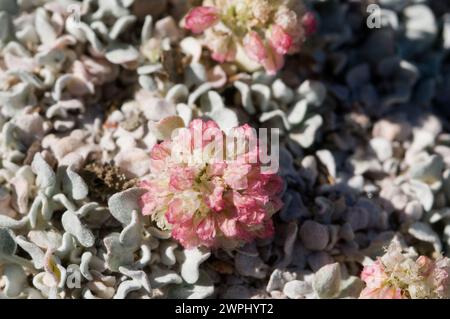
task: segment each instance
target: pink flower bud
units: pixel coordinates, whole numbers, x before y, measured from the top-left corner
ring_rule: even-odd
[[[317,30],[317,22],[316,18],[312,12],[308,12],[303,16],[302,21],[302,23],[305,29],[305,33],[307,36],[312,34],[316,32]]]
[[[276,24],[271,27],[270,42],[271,44],[278,54],[283,54],[283,55],[287,53],[290,48],[292,44],[292,38],[288,33],[283,30],[283,28]]]
[[[185,19],[185,28],[195,33],[200,33],[207,29],[211,27],[218,22],[219,18],[218,10],[213,7],[202,6],[191,9]]]
[[[267,53],[266,48],[260,36],[256,32],[252,31],[252,32],[247,33],[243,41],[244,48],[249,58],[256,61],[260,63],[267,57]]]

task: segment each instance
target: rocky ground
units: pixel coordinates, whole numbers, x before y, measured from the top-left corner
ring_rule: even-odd
[[[450,62],[450,8],[444,1],[394,0],[366,1],[311,0],[304,3],[317,18],[319,30],[307,39],[300,52],[287,58],[285,67],[274,76],[263,71],[245,72],[232,63],[219,64],[213,61],[198,39],[178,25],[191,1],[173,0],[149,1],[140,0],[86,1],[82,7],[76,1],[2,0],[0,10],[0,298],[357,298],[365,284],[359,277],[363,266],[380,255],[395,236],[409,253],[432,257],[448,253],[450,230]],[[176,114],[187,124],[198,116],[215,120],[222,128],[247,123],[258,128],[280,128],[280,176],[284,179],[283,208],[274,216],[275,237],[253,242],[232,251],[205,248],[185,249],[167,231],[160,230],[140,212],[138,181],[150,173],[150,149],[161,140],[158,122]],[[373,2],[380,6],[380,20],[374,20],[367,8]],[[72,14],[81,10],[81,22]],[[369,22],[381,22],[373,28]]]

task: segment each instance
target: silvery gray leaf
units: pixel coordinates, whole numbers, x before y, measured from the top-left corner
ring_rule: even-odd
[[[126,280],[121,283],[117,289],[116,293],[113,298],[114,299],[125,299],[130,292],[138,290],[142,287],[141,283],[134,280]]]
[[[140,77],[139,75],[139,83],[142,88],[150,92],[158,91],[157,90],[157,84],[154,79],[150,76],[145,75],[141,75]]]
[[[176,271],[164,269],[154,266],[153,265],[150,275],[150,280],[152,287],[156,289],[164,287],[164,286],[173,284],[178,285],[183,283],[183,279],[175,272]]]
[[[176,257],[174,252],[178,246],[176,243],[168,241],[163,241],[160,245],[159,247],[161,259],[161,262],[165,265],[169,266],[173,266],[176,262]]]
[[[183,261],[181,265],[181,276],[186,282],[190,284],[194,284],[198,281],[200,274],[199,266],[210,257],[211,253],[201,248],[197,248],[186,249],[181,252],[182,254]]]
[[[217,92],[213,91],[210,91],[203,95],[202,96],[200,102],[201,108],[204,113],[209,114],[219,111],[225,108],[222,98]]]
[[[205,271],[201,271],[199,280],[193,285],[177,285],[172,288],[169,293],[169,298],[184,299],[204,299],[210,297],[214,292],[214,285],[209,277]]]
[[[165,97],[165,99],[175,104],[179,103],[183,103],[186,102],[189,95],[189,91],[185,84],[177,84],[170,88]]]
[[[57,36],[56,30],[55,30],[50,21],[50,19],[46,12],[44,8],[39,8],[36,10],[35,17],[35,25],[36,31],[42,43],[46,44],[50,44],[52,43],[56,40]]]
[[[17,220],[7,216],[1,215],[0,216],[0,227],[3,227],[11,229],[19,229],[24,227],[29,221],[29,217],[27,216],[22,217],[20,220]]]
[[[277,117],[282,120],[281,121],[283,125],[286,130],[290,130],[291,128],[291,126],[284,111],[280,110],[272,110],[274,111],[265,112],[261,113],[260,118],[259,116],[259,121],[264,123],[265,122]]]
[[[123,16],[116,20],[116,21],[110,31],[109,36],[112,40],[117,40],[120,35],[124,32],[133,24],[134,24],[137,19],[136,17],[132,15],[127,15],[129,16]]]
[[[62,216],[61,219],[62,224],[65,230],[76,238],[81,245],[85,247],[92,247],[95,242],[95,237],[91,230],[84,225],[83,225],[81,221],[75,213],[70,211],[66,211]]]
[[[192,63],[196,63],[200,60],[202,53],[202,45],[200,40],[199,42],[199,39],[192,37],[185,37],[180,43],[180,47],[183,53],[187,55],[192,57]]]
[[[153,30],[153,17],[150,15],[146,15],[145,18],[144,23],[142,27],[141,34],[141,43],[144,43],[151,38]]]
[[[134,251],[139,247],[141,243],[142,231],[142,227],[140,219],[138,212],[135,209],[132,213],[132,219],[130,223],[124,228],[120,235],[120,241],[122,245],[129,248]]]
[[[93,19],[100,20],[105,16],[107,15],[111,15],[117,18],[119,18],[128,14],[128,11],[121,0],[99,0],[98,3],[98,7],[97,11],[95,11],[93,15]]]
[[[27,276],[24,271],[23,268],[15,264],[6,264],[3,268],[3,275],[5,279],[5,283],[4,292],[7,298],[15,298],[19,296],[27,285]]]
[[[72,235],[67,232],[65,232],[62,237],[62,241],[61,245],[57,248],[56,252],[55,252],[57,256],[64,257],[71,253],[70,252],[74,249],[75,245],[74,243],[75,239]]]
[[[120,266],[131,266],[134,261],[134,252],[130,249],[124,246],[120,242],[120,234],[116,233],[112,233],[104,238],[103,242],[107,250],[106,263],[109,269],[113,271],[118,271]]]
[[[137,60],[139,56],[139,52],[137,50],[134,46],[122,43],[112,43],[106,48],[106,52],[105,56],[111,63],[116,64],[122,64],[132,62]]]
[[[288,86],[280,79],[276,79],[272,84],[272,90],[274,98],[280,101],[285,104],[291,103],[294,98],[294,93],[292,89]]]
[[[84,252],[82,256],[81,255],[80,271],[83,276],[84,277],[88,280],[92,281],[93,279],[93,277],[89,270],[89,263],[91,262],[92,256],[93,256],[91,252]]]
[[[89,191],[88,187],[80,175],[74,171],[69,166],[63,176],[63,189],[65,193],[70,195],[74,200],[81,200],[87,197]]]
[[[137,73],[140,75],[148,75],[159,72],[163,71],[163,66],[161,63],[157,63],[155,64],[150,64],[141,66],[137,69]]]
[[[428,221],[432,224],[436,223],[442,220],[446,220],[446,219],[450,218],[450,208],[445,207],[445,208],[440,209],[431,211],[431,213],[428,219]]]
[[[336,163],[332,153],[328,150],[325,149],[316,151],[316,155],[319,159],[323,165],[325,165],[329,174],[334,178],[336,178]]]
[[[236,88],[240,93],[242,106],[243,106],[246,111],[250,114],[255,114],[256,110],[253,104],[250,87],[245,83],[240,81],[237,81],[233,83]]]
[[[149,279],[147,275],[144,271],[140,270],[137,270],[129,269],[126,267],[119,267],[119,271],[123,274],[129,277],[140,284],[142,288],[144,288],[147,292],[151,292],[151,287]]]
[[[30,105],[34,105],[36,100],[33,90],[32,85],[23,82],[17,84],[13,86],[8,90],[4,91],[0,91],[0,103],[2,103],[3,107],[1,111],[3,115],[11,117],[19,113],[25,106]]]
[[[2,48],[7,44],[9,40],[11,40],[14,34],[14,30],[12,22],[10,15],[6,12],[4,11],[0,11],[0,48]]]
[[[191,107],[190,107],[186,104],[182,103],[178,103],[176,106],[176,110],[179,116],[183,119],[185,126],[186,126],[190,123],[193,118],[193,111]]]
[[[132,214],[133,210],[140,211],[139,202],[139,198],[145,193],[145,189],[139,188],[131,188],[122,192],[114,194],[108,201],[108,206],[110,210],[112,215],[120,222],[125,225],[129,225],[132,219]]]
[[[56,182],[56,177],[55,173],[51,167],[49,166],[40,153],[36,153],[33,159],[31,166],[33,171],[37,176],[37,183],[42,189],[46,189],[54,186]]]
[[[15,239],[18,245],[25,251],[30,255],[35,268],[38,269],[42,269],[44,266],[44,253],[38,246],[33,243],[29,242],[22,236],[17,236]]]
[[[309,148],[314,142],[317,131],[321,126],[323,122],[323,118],[319,115],[315,115],[305,121],[302,129],[301,127],[300,132],[293,132],[288,135],[303,148]]]
[[[9,256],[15,254],[17,246],[16,242],[13,236],[11,231],[6,228],[0,228],[0,254]]]
[[[270,89],[268,86],[261,84],[257,83],[252,85],[251,84],[250,90],[251,88],[251,94],[254,102],[259,108],[262,112],[268,111],[270,103],[271,96],[272,94]]]
[[[204,94],[213,88],[212,84],[208,82],[204,82],[206,83],[201,84],[196,90],[189,95],[188,102],[187,104],[190,106],[194,105],[199,98]]]
[[[9,13],[10,14],[17,14],[17,13],[19,9],[19,5],[17,0],[5,0],[0,3],[0,11],[4,11]]]
[[[185,72],[186,74],[186,86],[189,87],[194,85],[198,85],[200,88],[207,80],[207,75],[205,67],[200,63],[192,63],[186,68]]]
[[[301,123],[304,119],[307,111],[308,109],[308,103],[306,99],[302,99],[295,104],[291,110],[288,116],[288,120],[292,125],[296,125]]]
[[[298,89],[298,93],[304,98],[306,99],[308,103],[314,106],[321,106],[324,101],[325,100],[327,91],[325,86],[320,82],[316,81],[307,80],[302,83]]]
[[[45,231],[41,230],[31,230],[28,234],[28,239],[39,247],[45,250],[49,249],[56,250],[62,243],[62,236],[58,231],[54,230]]]

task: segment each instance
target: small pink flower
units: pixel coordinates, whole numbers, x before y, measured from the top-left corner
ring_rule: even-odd
[[[214,121],[193,120],[187,129],[177,130],[173,138],[155,146],[151,152],[151,171],[147,180],[141,182],[140,186],[148,190],[141,198],[142,213],[151,217],[159,227],[171,230],[172,236],[187,248],[202,245],[210,247],[220,247],[233,248],[257,238],[265,238],[273,234],[272,215],[281,208],[282,204],[279,194],[283,185],[280,177],[274,172],[263,172],[257,155],[259,150],[257,141],[250,126],[246,125],[233,130],[232,138],[225,138],[227,145],[217,143],[222,149],[226,148],[222,158],[217,158],[215,153],[216,139],[222,141],[225,134]],[[239,141],[233,148],[230,141],[235,139]]]
[[[201,6],[191,9],[185,19],[185,28],[195,33],[201,33],[205,30],[211,27],[218,22],[219,18],[218,10],[215,7]]]
[[[292,38],[288,33],[284,31],[282,27],[276,24],[274,24],[271,29],[270,38],[270,42],[272,46],[278,54],[282,54],[283,55],[287,53],[292,45]]]
[[[317,20],[313,13],[311,12],[307,12],[302,18],[302,23],[305,30],[305,34],[308,36],[316,32],[317,30]]]
[[[367,287],[372,288],[376,288],[382,286],[387,279],[387,275],[385,274],[383,265],[382,265],[380,260],[377,260],[377,261],[370,265],[365,267],[364,268],[361,274],[361,279],[366,282]]]
[[[216,235],[216,230],[215,219],[211,217],[205,217],[198,225],[196,231],[197,234],[199,239],[205,242],[212,243],[213,243]]]
[[[284,65],[284,63],[285,59],[283,55],[278,53],[275,49],[269,47],[268,52],[268,56],[262,62],[262,64],[268,74],[273,75],[277,73]]]
[[[244,37],[243,42],[244,48],[249,58],[258,62],[261,62],[266,59],[267,55],[266,47],[265,46],[260,36],[256,32],[252,31],[251,31]]]

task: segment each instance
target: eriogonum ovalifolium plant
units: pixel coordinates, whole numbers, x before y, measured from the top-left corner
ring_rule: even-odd
[[[149,191],[141,197],[143,215],[149,215],[161,229],[170,229],[174,238],[187,248],[198,246],[232,248],[256,238],[265,238],[273,234],[273,225],[271,216],[281,208],[282,204],[278,195],[282,188],[282,180],[276,173],[262,168],[259,158],[260,149],[255,133],[248,124],[234,129],[227,135],[235,138],[227,138],[214,121],[205,122],[199,119],[191,122],[188,128],[176,130],[171,139],[155,145],[151,152],[151,177],[140,184]]]
[[[204,33],[206,46],[212,51],[212,58],[222,63],[226,61],[233,61],[237,58],[240,48],[243,48],[247,58],[263,66],[269,74],[274,74],[284,65],[284,55],[298,52],[306,36],[315,31],[316,21],[312,13],[306,12],[300,0],[295,1],[287,0],[204,0],[203,5],[192,9],[185,18],[185,27],[195,33]]]
[[[420,256],[415,260],[403,253],[399,243],[395,240],[389,247],[386,254],[370,265],[365,266],[361,274],[361,279],[366,283],[366,287],[361,293],[360,298],[367,299],[397,299],[450,298],[450,284],[449,280],[450,262],[449,258],[443,257],[433,260],[425,256]]]

